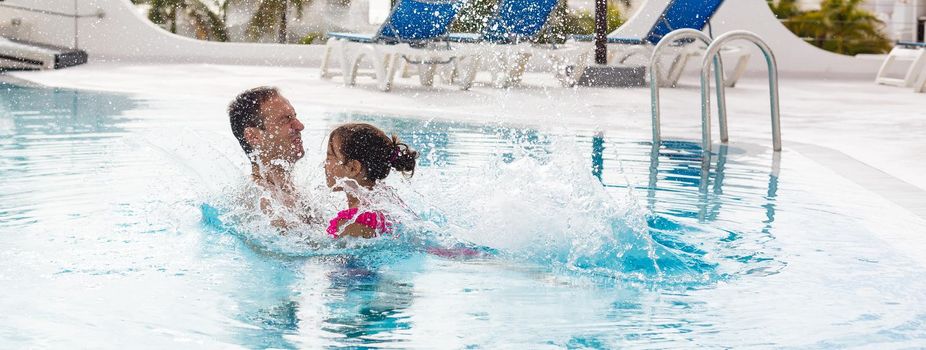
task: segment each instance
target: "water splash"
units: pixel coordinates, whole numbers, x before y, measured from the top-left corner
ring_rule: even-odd
[[[324,232],[324,223],[299,225],[282,234],[263,216],[253,210],[257,205],[241,205],[240,194],[225,193],[213,199],[220,209],[207,204],[202,207],[205,222],[226,232],[233,232],[257,249],[272,255],[299,256],[325,255],[359,257],[372,263],[392,262],[414,253],[445,252],[457,249],[476,250],[483,253],[483,257],[533,263],[556,271],[601,277],[654,282],[704,282],[714,279],[713,264],[705,261],[703,252],[682,249],[684,244],[668,246],[653,238],[651,215],[639,206],[629,190],[616,195],[606,190],[592,172],[571,138],[565,137],[514,137],[508,141],[513,145],[511,152],[503,152],[476,166],[435,161],[435,165],[420,169],[413,180],[408,181],[396,176],[389,178],[380,189],[363,195],[372,199],[364,209],[389,213],[391,220],[397,223],[394,232],[381,238],[369,240],[345,239],[331,240]],[[326,217],[331,217],[343,203],[343,194],[328,194],[317,184],[324,183],[323,172],[316,170],[300,174],[303,188],[310,188],[303,196]],[[405,201],[376,200],[397,196]]]

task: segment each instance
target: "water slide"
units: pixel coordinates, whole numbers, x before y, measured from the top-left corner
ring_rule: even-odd
[[[0,32],[4,37],[33,42],[40,42],[58,46],[76,46],[89,53],[91,61],[154,62],[169,63],[208,63],[274,65],[317,65],[322,53],[321,48],[308,45],[296,45],[212,42],[198,40],[169,33],[148,20],[129,0],[5,0],[1,4],[24,7],[47,12],[66,12],[79,17],[51,16],[41,12],[27,11],[6,7],[0,7]],[[19,23],[16,27],[9,23]]]
[[[849,56],[834,53],[817,48],[798,37],[780,23],[768,6],[765,0],[726,0],[711,22],[714,37],[731,30],[748,30],[756,33],[765,40],[774,53],[779,63],[779,70],[785,74],[803,76],[826,77],[849,77],[847,76],[874,78],[884,58],[882,55],[867,55]],[[750,64],[750,71],[764,71],[766,66],[761,54],[756,50]]]
[[[79,48],[88,52],[92,61],[159,62],[241,64],[318,66],[322,53],[322,47],[315,45],[297,45],[207,42],[171,34],[152,23],[128,0],[49,0],[38,2],[31,0],[7,0],[2,3],[51,11],[70,11],[82,17],[76,19],[47,16],[40,13],[19,11],[0,7],[0,33],[17,32],[16,36],[4,35],[5,37],[60,46],[70,46],[79,41]],[[774,16],[764,0],[727,0],[712,21],[712,34],[716,36],[731,30],[743,29],[755,32],[765,39],[778,57],[780,71],[785,74],[817,76],[875,76],[881,61],[880,57],[846,56],[823,51],[794,36]],[[764,71],[764,60],[753,58],[749,71]],[[18,31],[8,27],[11,22],[21,23]],[[85,16],[88,14],[102,14],[102,16]],[[753,57],[762,57],[757,52]]]

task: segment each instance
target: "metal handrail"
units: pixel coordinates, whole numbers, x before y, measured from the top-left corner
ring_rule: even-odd
[[[753,43],[761,50],[765,57],[768,67],[773,148],[777,152],[781,151],[780,120],[780,110],[777,62],[773,53],[766,43],[757,34],[747,31],[739,30],[726,33],[717,38],[709,46],[702,61],[701,78],[702,116],[702,148],[709,150],[711,145],[710,112],[710,81],[709,77],[711,66],[711,58],[718,56],[722,47],[729,42],[735,40],[745,40]],[[721,140],[724,143],[728,142],[727,117],[725,113],[719,115],[719,121]],[[718,94],[718,109],[726,111],[725,95]]]
[[[693,29],[687,28],[673,31],[663,37],[655,47],[650,60],[649,69],[649,73],[651,96],[652,124],[652,129],[653,145],[658,146],[661,142],[661,112],[659,90],[659,74],[658,69],[660,56],[664,48],[673,44],[677,41],[682,40],[697,39],[710,46],[712,39],[704,32]],[[718,99],[725,100],[723,85],[723,66],[721,58],[718,54],[714,59],[715,69],[715,76],[717,87],[717,93]],[[726,115],[725,103],[719,106],[719,115],[724,116]]]

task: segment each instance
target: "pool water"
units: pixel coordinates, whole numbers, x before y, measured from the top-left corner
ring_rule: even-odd
[[[341,197],[325,193],[320,165],[327,131],[345,121],[371,121],[422,151],[418,170],[410,181],[394,176],[387,180],[413,212],[393,235],[370,241],[331,243],[320,230],[306,229],[283,236],[233,219],[235,190],[246,177],[245,159],[229,132],[221,101],[191,97],[164,98],[1,85],[0,96],[0,347],[137,347],[346,348],[689,348],[693,347],[926,348],[926,277],[920,261],[903,253],[887,237],[898,231],[922,232],[923,219],[891,209],[877,223],[867,215],[884,201],[788,147],[779,156],[759,145],[717,146],[708,156],[695,142],[675,140],[655,150],[645,141],[622,138],[621,130],[585,130],[554,124],[547,128],[351,113],[295,103],[303,123],[307,154],[294,171],[298,180],[326,212],[338,211]],[[460,246],[476,247],[485,255],[454,259],[428,253],[434,249]]]

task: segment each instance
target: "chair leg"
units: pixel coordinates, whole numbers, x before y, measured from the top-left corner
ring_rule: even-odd
[[[329,38],[326,44],[323,55],[320,67],[320,78],[324,79],[328,79],[332,76],[329,73],[330,57],[333,49],[334,49],[333,45],[337,39],[333,38]]]
[[[564,87],[567,83],[568,76],[567,76],[565,71],[568,64],[566,58],[560,55],[554,54],[546,56],[548,62],[552,68],[553,75]]]
[[[422,63],[418,65],[418,69],[419,79],[422,86],[428,87],[433,86],[434,77],[436,69],[436,64],[428,64]]]
[[[385,55],[383,62],[384,64],[382,71],[384,76],[378,77],[379,89],[385,92],[390,91],[394,83],[394,78],[397,72],[400,61],[404,61],[401,54],[396,53]]]
[[[644,46],[627,46],[618,56],[617,54],[615,60],[620,64],[625,64],[627,60],[635,56],[640,55],[644,56],[648,63],[650,57],[652,53],[652,48]]]
[[[672,63],[665,77],[658,77],[660,86],[665,87],[676,87],[680,78],[683,73],[689,59],[692,54],[689,50],[678,54],[673,58]]]
[[[476,74],[477,74],[481,59],[480,55],[474,55],[467,58],[471,61],[468,67],[464,66],[465,68],[461,82],[460,86],[461,90],[466,90],[470,89],[475,79]]]
[[[920,72],[918,79],[914,82],[913,87],[915,93],[922,93],[926,92],[926,67],[924,67]]]
[[[584,74],[584,72],[589,65],[590,53],[589,51],[583,51],[574,57],[572,75],[566,74],[565,67],[563,67],[561,82],[562,86],[567,87],[572,87],[578,84],[578,82]]]
[[[904,78],[905,87],[913,87],[918,77],[923,74],[924,68],[926,68],[926,49],[919,49]]]
[[[357,69],[360,65],[360,60],[363,59],[363,55],[361,54],[356,57],[350,57],[354,53],[350,50],[348,50],[348,45],[341,45],[340,49],[341,55],[335,55],[341,62],[341,76],[344,80],[344,85],[351,86],[357,78]]]
[[[388,91],[390,87],[387,80],[388,62],[390,61],[391,55],[390,54],[386,54],[373,59],[374,72],[376,77],[377,87],[382,91]]]
[[[882,64],[878,72],[876,77],[875,82],[879,84],[886,84],[887,73],[888,69],[896,59],[897,57],[896,55],[904,49],[900,47],[894,47],[888,55],[888,56]]]
[[[521,83],[522,78],[530,59],[533,56],[529,53],[519,53],[515,56],[513,64],[507,73],[506,82],[507,85],[517,85]]]
[[[724,82],[726,87],[735,87],[735,86],[739,79],[741,79],[745,72],[748,67],[748,63],[751,58],[751,53],[744,50],[739,57],[732,73],[726,78]]]
[[[400,73],[401,78],[408,78],[412,76],[413,72],[411,68],[411,63],[410,65],[407,61],[403,59],[401,63],[400,62],[401,68],[399,69]]]
[[[441,78],[442,82],[446,83],[453,86],[458,79],[460,74],[459,71],[459,58],[448,63],[440,68],[438,74]]]
[[[366,54],[361,52],[349,60],[345,59],[344,67],[347,67],[347,71],[344,72],[344,81],[345,85],[350,86],[355,85],[358,72],[360,64],[362,60]],[[376,61],[377,60],[373,60],[375,66]]]
[[[507,65],[507,54],[497,51],[492,51],[491,62],[487,63],[487,68],[491,75],[491,83],[494,87],[499,88],[505,87],[507,77],[505,73],[505,68]]]

